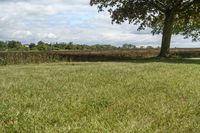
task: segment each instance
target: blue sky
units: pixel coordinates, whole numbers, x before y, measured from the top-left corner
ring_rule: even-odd
[[[120,25],[114,24],[113,26],[107,12],[98,13],[96,7],[89,7],[89,0],[27,0],[0,0],[0,40],[17,40],[21,41],[25,43],[33,42],[37,42],[41,40],[49,42],[71,42],[86,44],[95,44],[100,43],[109,44],[120,45],[124,43],[131,43],[137,45],[146,45],[159,46],[161,39],[161,35],[152,36],[149,29],[139,32],[137,30],[137,26],[127,24],[127,23]],[[172,42],[172,47],[200,47],[200,42],[191,42],[191,39],[184,40],[182,36],[174,36]]]

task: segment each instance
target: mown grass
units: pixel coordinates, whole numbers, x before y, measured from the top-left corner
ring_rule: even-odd
[[[46,132],[50,133],[61,132],[120,132],[162,132],[176,133],[181,132],[195,133],[200,132],[200,66],[196,64],[180,62],[179,63],[173,62],[136,62],[83,62],[42,64],[16,65],[0,66],[0,132],[6,132],[10,133],[17,132]]]

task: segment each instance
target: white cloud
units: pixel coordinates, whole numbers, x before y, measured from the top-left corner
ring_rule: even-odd
[[[52,33],[47,33],[43,35],[41,35],[45,38],[54,39],[58,37],[54,34]]]
[[[27,37],[32,35],[33,34],[29,31],[15,31],[12,36],[16,37],[14,36],[16,36],[23,39]]]

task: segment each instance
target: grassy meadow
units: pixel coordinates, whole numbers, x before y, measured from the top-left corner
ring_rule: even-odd
[[[173,60],[153,61],[112,62],[70,62],[16,65],[0,66],[0,132],[11,133],[17,132],[24,133],[41,133],[39,132],[54,133],[59,132],[64,133],[68,132],[77,133],[87,133],[91,132],[98,133],[106,132],[104,133],[116,132],[120,133],[141,132],[182,133],[196,133],[200,132],[200,68],[198,60]]]

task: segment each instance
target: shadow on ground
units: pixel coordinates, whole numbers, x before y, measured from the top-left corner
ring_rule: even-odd
[[[130,60],[127,62],[138,63],[145,63],[160,62],[164,63],[179,64],[200,64],[200,58],[160,58],[155,57],[151,58],[137,59]],[[119,62],[121,62],[120,60]]]
[[[200,58],[191,58],[175,57],[167,58],[153,57],[149,57],[147,58],[139,57],[134,58],[130,57],[118,57],[108,56],[100,57],[102,56],[92,57],[94,56],[84,57],[82,55],[81,59],[80,57],[77,58],[76,56],[72,56],[71,58],[72,59],[67,61],[72,62],[117,62],[121,63],[119,62],[137,63],[147,63],[160,62],[164,63],[179,64],[200,64]],[[62,61],[66,61],[64,58]]]

